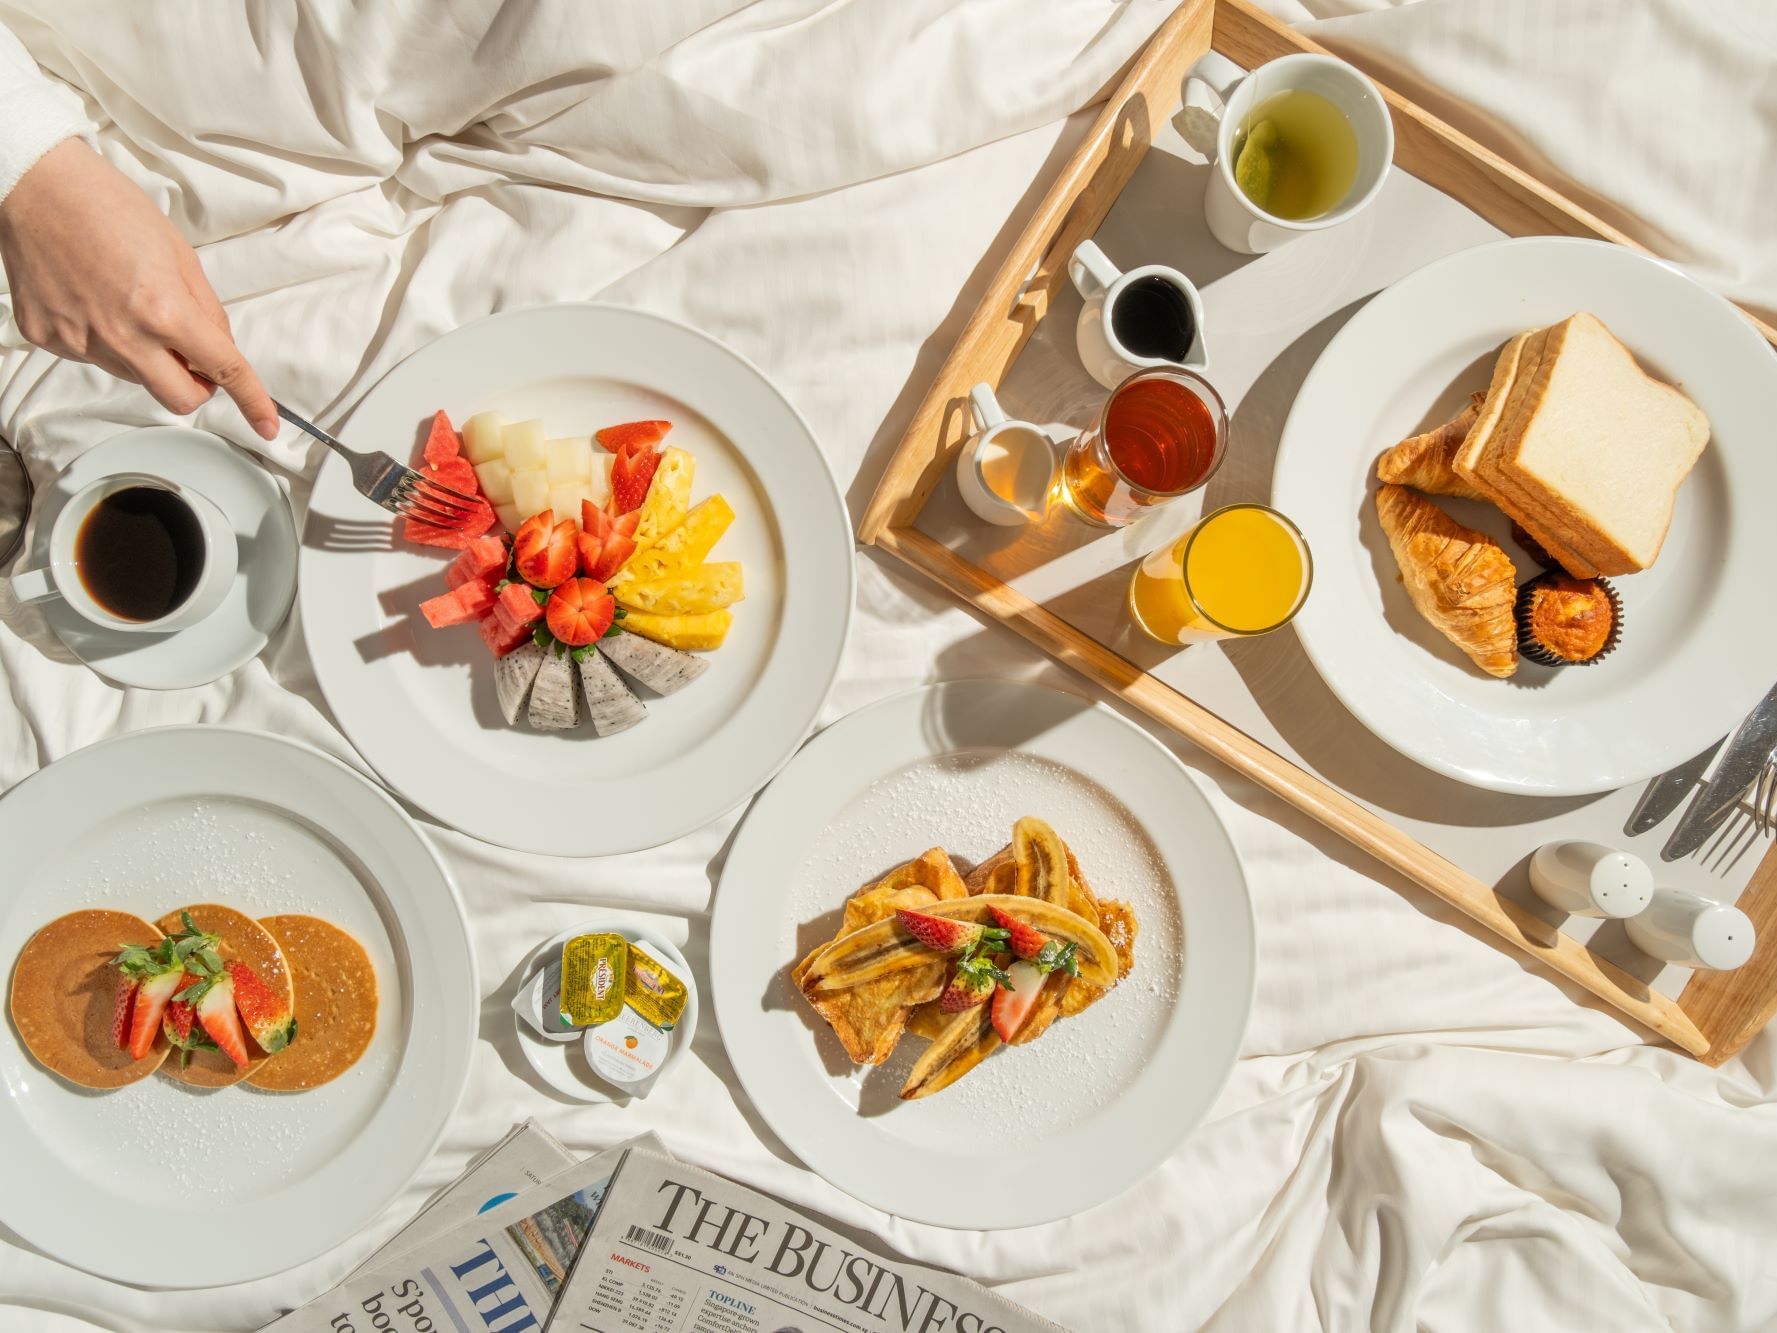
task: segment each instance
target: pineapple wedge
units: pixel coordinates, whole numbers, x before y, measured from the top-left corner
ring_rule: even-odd
[[[627,609],[666,615],[695,615],[718,611],[744,598],[743,567],[737,562],[715,562],[698,566],[686,574],[643,583],[625,583],[619,588],[618,602]]]
[[[714,650],[721,646],[731,625],[733,615],[725,609],[709,613],[694,615],[663,615],[638,611],[629,611],[620,623],[623,629],[667,646],[688,651]]]
[[[670,446],[663,453],[642,506],[635,538],[638,551],[645,550],[682,525],[686,519],[695,470],[695,458],[684,450]]]
[[[690,511],[683,524],[670,532],[654,546],[646,550],[638,550],[614,581],[618,585],[629,581],[646,582],[687,573],[702,563],[734,518],[734,512],[723,496],[717,494],[706,498]]]

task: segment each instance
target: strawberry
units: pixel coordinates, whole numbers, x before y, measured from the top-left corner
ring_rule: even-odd
[[[204,984],[204,977],[188,971],[175,990],[174,995],[166,1010],[162,1025],[163,1031],[170,1043],[182,1050],[188,1051],[198,1045],[191,1036],[196,1014],[194,1007],[190,1000],[190,989]]]
[[[114,1005],[111,1029],[111,1041],[117,1049],[127,1049],[132,1026],[134,1003],[139,984],[120,972],[114,992]]]
[[[614,454],[639,447],[649,449],[663,440],[671,428],[671,422],[664,420],[648,420],[620,424],[596,431],[596,437],[600,445]]]
[[[1009,931],[1008,942],[1009,949],[1018,959],[1033,962],[1043,974],[1060,969],[1073,976],[1078,976],[1077,948],[1073,943],[1061,944],[1035,928],[1019,920],[997,907],[991,907],[990,912],[997,925]]]
[[[583,500],[581,510],[581,531],[577,540],[581,575],[591,578],[598,565],[601,551],[612,529],[612,521],[603,509],[589,500]]]
[[[1045,979],[1045,972],[1037,963],[1019,960],[1011,965],[1006,984],[993,994],[991,1016],[992,1026],[1003,1041],[1011,1042],[1028,1019],[1041,994]]]
[[[204,992],[196,1004],[196,1016],[204,1031],[237,1067],[246,1065],[249,1059],[244,1034],[235,1004],[234,983],[229,973],[225,970],[201,983]]]
[[[640,510],[662,456],[651,449],[643,448],[628,452],[619,452],[613,466],[611,476],[611,490],[612,504],[617,514],[625,514]]]
[[[610,537],[601,548],[598,559],[589,572],[589,578],[602,583],[607,582],[617,574],[633,555],[636,549],[635,538],[614,530]]]
[[[286,998],[272,990],[247,963],[231,960],[224,965],[227,975],[233,983],[235,1008],[256,1044],[268,1055],[283,1050],[296,1035],[296,1023]]]
[[[535,587],[552,589],[573,575],[577,562],[576,540],[579,529],[571,518],[556,524],[552,509],[544,509],[526,521],[515,536],[513,546],[514,567],[520,576]]]
[[[602,584],[591,579],[576,578],[565,581],[551,593],[546,609],[546,623],[551,633],[562,643],[570,647],[578,647],[596,642],[613,623],[616,608],[614,599]]]
[[[958,966],[948,985],[939,997],[939,1010],[945,1013],[957,1013],[983,1003],[993,994],[998,984],[1009,979],[1008,974],[996,966],[987,955],[976,955],[964,959]]]
[[[986,943],[1006,940],[1007,930],[934,916],[909,909],[898,909],[896,915],[901,925],[921,944],[936,951],[954,956],[970,953]]]
[[[207,947],[202,943],[215,938],[193,934],[163,938],[151,948],[127,946],[114,961],[122,976],[135,986],[127,1042],[119,1044],[135,1059],[145,1058],[161,1028],[162,1018],[169,1000],[185,974],[185,958],[195,948]],[[117,1004],[114,999],[114,1028],[118,1020]],[[187,947],[183,942],[190,938],[200,942]]]

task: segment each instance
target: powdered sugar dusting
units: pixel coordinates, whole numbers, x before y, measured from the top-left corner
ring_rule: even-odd
[[[1028,1047],[1000,1051],[948,1090],[919,1102],[901,1103],[896,1095],[925,1042],[909,1036],[882,1068],[833,1076],[834,1090],[865,1115],[885,1115],[884,1127],[912,1141],[986,1122],[1017,1133],[1076,1124],[1118,1093],[1140,1070],[1173,1012],[1181,979],[1182,926],[1172,878],[1154,843],[1122,804],[1096,783],[1063,764],[1024,752],[970,749],[924,760],[873,783],[843,809],[811,847],[793,881],[783,944],[785,957],[796,951],[799,927],[816,918],[831,917],[855,888],[934,845],[946,847],[963,871],[1007,844],[1014,820],[1030,814],[1047,820],[1070,846],[1096,896],[1130,902],[1140,922],[1133,972],[1107,996],[1078,1017],[1061,1020]],[[837,1048],[837,1040],[823,1030],[818,1039]],[[828,1066],[844,1068],[843,1054]]]

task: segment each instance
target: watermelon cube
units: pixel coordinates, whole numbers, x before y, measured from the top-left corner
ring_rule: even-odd
[[[495,607],[495,612],[507,629],[513,631],[524,629],[544,615],[544,608],[536,603],[529,586],[521,582],[507,584],[499,595]]]
[[[464,550],[491,525],[493,516],[490,510],[461,527],[444,528],[410,518],[403,521],[402,532],[405,539],[413,543],[460,551]]]
[[[496,599],[491,583],[481,580],[472,580],[450,591],[421,603],[420,610],[434,629],[477,621],[493,609]]]
[[[501,658],[532,639],[534,631],[528,626],[521,626],[515,629],[508,628],[498,614],[490,614],[480,621],[479,633],[482,639],[494,657]]]
[[[503,575],[507,564],[508,554],[505,544],[496,536],[481,536],[470,544],[450,567],[446,574],[448,586],[454,588],[473,579],[496,581]]]
[[[423,453],[425,463],[433,467],[440,467],[449,460],[458,458],[461,453],[461,441],[444,411],[439,411],[434,416]]]

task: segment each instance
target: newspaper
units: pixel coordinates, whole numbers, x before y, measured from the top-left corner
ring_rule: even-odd
[[[1061,1333],[1061,1329],[967,1279],[907,1262],[890,1261],[763,1195],[639,1145],[625,1152],[548,1327],[554,1333],[811,1333],[829,1329],[887,1333]]]
[[[435,1196],[415,1217],[347,1276],[352,1278],[376,1268],[551,1177],[574,1164],[576,1158],[533,1119],[515,1127],[500,1142],[477,1158],[454,1183]]]
[[[659,1144],[651,1135],[585,1159],[481,1213],[477,1186],[465,1192],[462,1187],[488,1167],[489,1158],[408,1227],[417,1242],[393,1254],[389,1245],[376,1258],[323,1296],[267,1325],[284,1333],[359,1333],[406,1330],[410,1333],[526,1333],[547,1328],[557,1296],[593,1226],[614,1171],[630,1146]]]

